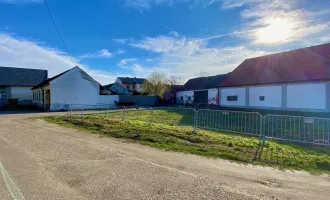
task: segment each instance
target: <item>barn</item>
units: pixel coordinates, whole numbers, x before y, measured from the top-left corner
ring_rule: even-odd
[[[247,59],[240,64],[235,70],[228,75],[224,81],[219,84],[220,105],[226,107],[235,107],[278,110],[295,111],[330,112],[330,43],[299,49],[253,58]]]
[[[105,105],[114,105],[116,101],[120,101],[118,95],[109,95],[107,94],[112,93],[102,86],[84,71],[78,67],[73,67],[75,68],[70,69],[44,81],[37,85],[32,88],[33,94],[33,103],[37,106],[50,111],[67,110],[69,106],[75,109],[80,109],[87,105],[93,106],[98,105],[100,106]]]
[[[190,79],[186,82],[182,88],[182,90],[176,93],[177,102],[181,104],[213,104],[217,105],[219,104],[218,97],[219,97],[218,92],[218,88],[219,83],[221,83],[227,75],[228,74],[222,74],[220,75],[204,77],[201,77]]]

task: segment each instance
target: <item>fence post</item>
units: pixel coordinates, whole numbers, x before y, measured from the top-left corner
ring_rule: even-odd
[[[125,120],[126,108],[124,105],[123,117],[122,115],[122,121],[124,121]]]
[[[108,106],[105,106],[105,117],[103,118],[107,118],[107,116]]]
[[[260,141],[262,146],[265,146],[266,142],[265,131],[265,117],[267,116],[264,116],[260,115]]]
[[[152,123],[153,121],[153,108],[151,106],[150,110],[151,108],[151,113],[149,114],[151,114],[149,122]]]
[[[193,118],[194,122],[193,128],[194,126],[193,132],[194,134],[197,130],[197,126],[198,124],[197,123],[199,110],[194,109],[194,117],[193,115],[194,119]]]
[[[82,105],[81,110],[81,117],[83,115],[84,107],[84,105]]]
[[[71,115],[70,114],[71,105],[68,105],[67,115]]]

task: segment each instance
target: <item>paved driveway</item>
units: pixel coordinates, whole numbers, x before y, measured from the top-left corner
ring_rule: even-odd
[[[273,199],[329,199],[330,193],[330,178],[326,176],[313,176],[303,172],[284,172],[268,168],[240,165],[222,160],[208,159],[196,156],[170,152],[166,152],[139,145],[108,138],[101,138],[97,135],[90,134],[47,123],[41,120],[32,120],[27,117],[48,114],[43,112],[42,114],[28,114],[0,115],[0,160],[2,164],[0,176],[0,200],[12,199],[12,195],[19,199],[137,199]]]

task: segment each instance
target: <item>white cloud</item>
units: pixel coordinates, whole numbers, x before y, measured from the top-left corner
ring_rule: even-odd
[[[140,41],[136,41],[129,44],[129,45],[140,48],[141,49],[147,50],[159,53],[163,53],[171,51],[175,51],[184,46],[186,41],[186,38],[184,37],[177,39],[179,38],[168,37],[170,36],[165,36],[159,35],[161,36],[153,37],[147,37]]]
[[[257,2],[261,2],[265,0],[222,0],[222,8],[225,9],[229,9],[243,6],[243,5],[252,3]]]
[[[311,11],[298,0],[223,0],[222,8],[227,9],[244,6],[244,10],[240,12],[241,17],[243,21],[242,26],[244,30],[247,34],[237,34],[236,36],[244,38],[252,43],[260,45],[261,44],[268,45],[289,43],[295,41],[303,41],[317,34],[320,34],[326,32],[330,32],[329,22],[323,21],[323,16],[327,16],[330,10]]]
[[[50,77],[54,76],[77,65],[84,70],[89,74],[96,80],[102,84],[107,84],[114,81],[117,76],[113,73],[101,70],[97,70],[93,69],[86,65],[82,63],[77,59],[73,58],[74,63],[72,63],[68,55],[56,49],[48,47],[43,46],[36,42],[27,40],[23,38],[18,38],[4,33],[0,33],[0,54],[1,66],[16,67],[30,68],[37,69],[47,69]]]
[[[133,64],[132,67],[132,69],[136,72],[144,72],[147,70],[145,69],[140,65],[138,64]]]
[[[113,42],[121,44],[125,44],[133,40],[132,38],[122,38],[120,39],[113,39]]]
[[[116,52],[117,55],[124,54],[126,52],[124,50],[120,49],[119,48]]]
[[[328,36],[324,36],[320,38],[320,41],[323,42],[330,42],[330,35]]]
[[[149,59],[144,60],[149,63],[152,62],[152,58],[147,58]]]
[[[195,6],[199,6],[206,7],[211,5],[214,3],[222,1],[220,0],[124,0],[124,5],[138,10],[142,12],[142,11],[151,9],[154,6],[165,5],[172,6],[176,4],[188,3],[191,7]]]
[[[112,53],[110,52],[106,49],[102,49],[100,50],[95,53],[90,53],[82,55],[78,58],[82,59],[95,58],[108,58],[112,57]]]
[[[175,31],[170,31],[169,34],[170,35],[177,37],[179,36],[179,33]]]
[[[121,59],[119,63],[118,62],[118,66],[124,66],[130,63],[135,62],[138,60],[135,58],[129,58],[127,59]]]
[[[189,39],[189,40],[184,37],[178,38],[179,37],[157,36],[153,38],[148,37],[136,42],[133,46],[160,54],[158,62],[153,65],[153,67],[149,68],[141,66],[135,66],[135,71],[144,71],[144,72],[156,70],[157,71],[162,71],[168,74],[182,77],[184,81],[190,78],[198,76],[201,71],[206,71],[211,75],[225,73],[232,71],[236,67],[246,58],[254,57],[267,54],[268,52],[256,49],[250,48],[240,45],[232,47],[222,48],[209,48],[206,40],[200,41],[194,38]]]

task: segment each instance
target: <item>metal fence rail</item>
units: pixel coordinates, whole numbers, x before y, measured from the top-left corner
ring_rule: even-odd
[[[198,128],[224,131],[256,136],[260,137],[264,143],[267,138],[322,145],[330,145],[330,118],[322,118],[284,115],[275,115],[271,114],[263,116],[256,112],[227,111],[223,110],[203,109],[198,110],[191,108],[169,107],[121,107],[119,108],[112,105],[108,106],[102,105],[85,105],[80,111],[74,112],[74,106],[68,109],[68,114],[81,114],[81,116],[88,116],[88,114],[100,115],[100,117],[119,120],[138,120],[153,123],[162,123],[188,126],[192,126],[195,131]]]
[[[157,123],[175,124],[179,125],[183,125],[194,126],[194,120],[195,110],[191,108],[186,108],[168,107],[154,107],[156,108],[152,108],[152,112],[151,121]]]
[[[271,138],[299,142],[317,144],[323,144],[330,145],[330,119],[325,118],[307,117],[299,116],[277,115],[266,115],[264,119],[264,128],[263,132],[266,138]]]
[[[201,128],[219,130],[246,134],[259,136],[262,132],[262,117],[259,113],[253,112],[249,112],[229,111],[219,110],[201,109],[196,112],[197,116],[197,127]]]

